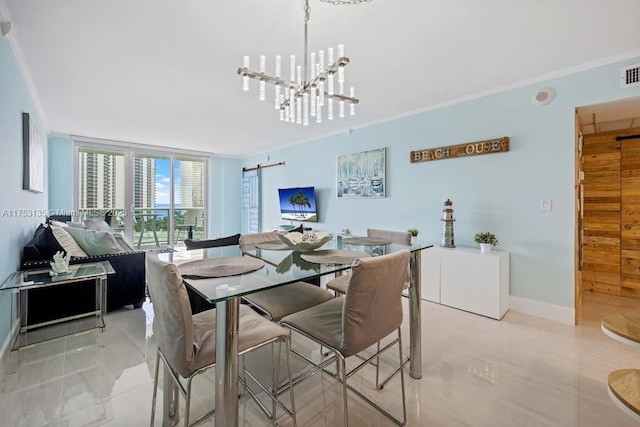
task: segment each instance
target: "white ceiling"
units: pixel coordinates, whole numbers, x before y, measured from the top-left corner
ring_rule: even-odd
[[[256,82],[248,94],[241,91],[241,79],[236,73],[244,55],[250,55],[254,69],[261,53],[267,55],[267,71],[272,70],[274,55],[283,55],[284,75],[289,72],[286,59],[292,53],[302,57],[303,0],[0,0],[0,19],[12,21],[11,42],[22,53],[51,132],[200,150],[231,156],[246,156],[352,129],[487,92],[568,69],[574,69],[624,56],[640,48],[640,0],[383,0],[340,6],[310,0],[309,49],[316,50],[343,43],[351,63],[346,70],[346,86],[354,85],[360,101],[356,116],[306,127],[279,122],[270,89],[265,103],[259,103]]]

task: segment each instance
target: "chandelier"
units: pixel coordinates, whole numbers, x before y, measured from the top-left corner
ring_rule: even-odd
[[[243,91],[249,91],[249,79],[256,79],[259,83],[259,100],[264,101],[266,97],[266,83],[274,85],[275,96],[274,101],[275,110],[279,110],[279,117],[281,121],[305,125],[306,127],[313,118],[318,123],[322,122],[323,112],[326,108],[326,118],[332,121],[334,117],[334,101],[338,102],[338,117],[343,118],[345,114],[345,103],[349,104],[349,115],[355,115],[355,106],[359,101],[355,96],[355,87],[349,87],[349,95],[345,94],[345,66],[349,64],[349,58],[344,55],[344,45],[337,45],[337,53],[332,47],[328,47],[326,58],[324,50],[308,53],[307,41],[308,37],[308,22],[310,14],[309,0],[304,0],[304,53],[302,65],[297,65],[295,55],[290,55],[290,66],[289,81],[282,78],[282,59],[279,55],[275,57],[275,68],[273,76],[266,74],[266,56],[260,55],[259,71],[250,70],[250,56],[243,56],[243,67],[238,69],[238,74],[243,77]],[[358,3],[372,0],[320,0],[335,5]]]

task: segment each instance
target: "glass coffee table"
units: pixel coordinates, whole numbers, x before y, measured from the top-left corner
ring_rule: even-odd
[[[22,348],[29,347],[43,342],[98,330],[103,331],[105,327],[104,318],[106,310],[107,275],[115,273],[109,261],[102,261],[89,263],[69,265],[70,273],[52,276],[50,268],[19,271],[12,273],[0,287],[0,291],[9,291],[17,295],[17,301],[12,302],[12,319],[19,320],[19,326],[14,333],[13,342],[11,349],[11,358],[16,360],[15,368],[17,369],[18,351]],[[95,309],[74,315],[36,323],[29,324],[28,300],[30,291],[37,289],[68,285],[77,282],[87,282],[87,286],[95,285]]]

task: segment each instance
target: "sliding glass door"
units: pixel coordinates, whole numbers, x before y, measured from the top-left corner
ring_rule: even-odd
[[[114,230],[122,232],[135,249],[144,249],[183,246],[186,238],[199,239],[206,237],[206,158],[182,155],[170,152],[149,152],[114,148],[113,150],[77,144],[75,150],[76,179],[75,204],[82,218],[90,217],[106,220]]]
[[[175,229],[175,237],[176,245],[183,244],[184,239],[202,239],[205,235],[205,202],[206,198],[205,187],[205,162],[201,160],[184,157],[174,160],[174,190],[175,200],[174,207]]]

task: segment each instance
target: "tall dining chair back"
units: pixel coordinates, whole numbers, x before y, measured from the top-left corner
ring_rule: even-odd
[[[411,246],[411,234],[407,232],[376,229],[367,229],[367,237],[374,238],[378,238],[390,240],[393,243],[407,246]],[[348,272],[329,281],[326,285],[327,289],[333,291],[336,296],[347,294],[347,288],[350,282],[350,278]],[[382,389],[388,380],[409,360],[408,356],[401,364],[386,377],[383,381],[379,382],[379,360],[376,361],[376,380],[377,388]],[[409,278],[405,284],[405,288],[409,288],[410,280]]]
[[[401,296],[404,284],[409,274],[410,253],[407,249],[391,254],[355,260],[353,264],[347,292],[344,298],[334,298],[321,304],[285,317],[281,321],[282,325],[314,341],[333,352],[340,363],[340,374],[343,387],[344,427],[348,427],[347,387],[384,415],[399,425],[404,425],[406,421],[406,407],[403,369],[400,372],[402,395],[403,419],[399,420],[370,399],[347,383],[348,379],[382,353],[398,344],[399,359],[402,360],[401,326],[403,318]],[[347,373],[345,359],[357,354],[370,347],[391,334],[396,329],[397,337]],[[304,374],[305,378],[312,375],[325,366],[326,361]]]
[[[321,303],[333,298],[332,294],[318,286],[308,283],[299,281],[286,285],[258,292],[244,296],[243,300],[265,315],[271,320],[277,322],[285,316]],[[275,241],[280,241],[276,232],[259,233],[245,234],[240,236],[240,247],[244,250],[249,250],[254,248],[261,243]]]
[[[187,232],[188,239],[193,239],[193,230],[202,224],[202,216],[204,209],[202,208],[187,208],[183,221],[181,223],[177,223],[175,227],[176,229],[176,241],[180,240],[179,237],[182,232]]]
[[[391,240],[393,243],[407,246],[411,246],[411,234],[408,232],[387,230],[375,229],[367,229],[367,237],[376,238],[382,238]]]
[[[216,313],[215,309],[192,315],[185,286],[176,266],[160,260],[155,252],[148,252],[146,256],[146,273],[154,310],[153,331],[157,346],[151,421],[150,426],[154,425],[156,397],[160,360],[166,366],[165,375],[169,375],[186,401],[185,405],[184,426],[189,426],[189,418],[192,380],[197,375],[214,366],[216,361]],[[289,331],[263,318],[247,307],[240,306],[238,334],[239,341],[238,348],[239,355],[273,342],[285,342],[289,347]],[[295,419],[295,406],[291,392],[291,411],[278,400],[279,405]],[[291,382],[290,352],[288,347],[286,352],[290,384]],[[270,394],[274,402],[273,412],[269,416],[275,417],[276,397]],[[276,387],[279,380],[275,375],[272,389]],[[182,383],[181,377],[187,380],[186,388]],[[207,416],[210,412],[201,417]]]
[[[409,232],[375,229],[367,229],[367,237],[387,239],[393,243],[407,246],[411,246],[411,235]],[[347,275],[343,274],[330,281],[326,285],[328,289],[333,291],[337,294],[345,295],[349,280]]]

